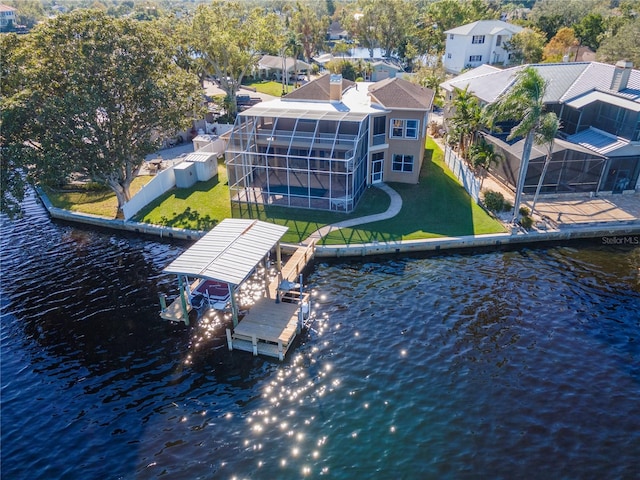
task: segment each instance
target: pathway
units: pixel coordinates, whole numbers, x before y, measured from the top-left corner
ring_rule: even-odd
[[[390,187],[383,183],[372,185],[387,193],[391,199],[390,205],[386,211],[381,213],[355,218],[324,226],[311,234],[305,239],[304,244],[312,242],[316,242],[333,231],[354,226],[388,219],[397,215],[400,211],[402,207],[402,199],[398,193]]]

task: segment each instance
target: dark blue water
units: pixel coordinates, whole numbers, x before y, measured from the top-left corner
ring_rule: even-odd
[[[505,252],[336,263],[318,263],[308,279],[315,293],[316,322],[283,363],[227,350],[224,335],[225,319],[213,316],[190,328],[163,322],[158,317],[158,292],[172,293],[175,281],[160,271],[186,247],[114,233],[92,231],[50,221],[38,203],[29,200],[25,219],[2,222],[1,397],[1,471],[3,479],[290,478],[388,479],[459,478],[639,478],[640,461],[640,250],[593,244]]]

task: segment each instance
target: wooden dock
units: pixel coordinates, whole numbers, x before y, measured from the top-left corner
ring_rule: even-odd
[[[284,280],[294,283],[299,281],[299,275],[313,257],[315,248],[315,242],[297,249],[281,270],[281,275],[270,283],[268,296],[261,299],[252,306],[250,310],[239,322],[232,331],[228,328],[226,332],[229,351],[235,349],[250,352],[256,355],[264,355],[277,358],[282,361],[284,357],[302,328],[305,316],[310,313],[309,295],[298,290],[279,291],[280,283]]]
[[[263,355],[275,357],[282,361],[293,341],[302,328],[302,320],[300,316],[300,305],[296,303],[289,303],[285,301],[276,302],[272,299],[262,298],[257,302],[233,330],[227,329],[227,338],[229,350],[239,350],[251,352],[255,355]]]

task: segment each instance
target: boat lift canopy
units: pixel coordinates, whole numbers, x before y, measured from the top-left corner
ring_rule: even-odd
[[[199,240],[164,269],[166,273],[196,277],[219,281],[234,285],[239,285],[250,276],[254,269],[280,240],[287,231],[288,227],[255,220],[235,219],[225,219]]]

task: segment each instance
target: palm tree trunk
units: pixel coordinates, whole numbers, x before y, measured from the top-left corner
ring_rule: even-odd
[[[512,223],[516,223],[519,217],[519,208],[524,187],[524,185],[528,169],[529,162],[534,140],[534,130],[532,129],[527,134],[523,148],[521,164],[516,187],[515,193],[514,210],[512,219]]]
[[[553,139],[549,146],[549,147],[541,175],[534,196],[531,211],[531,215],[533,215],[538,198],[545,176],[552,156],[553,146]]]

